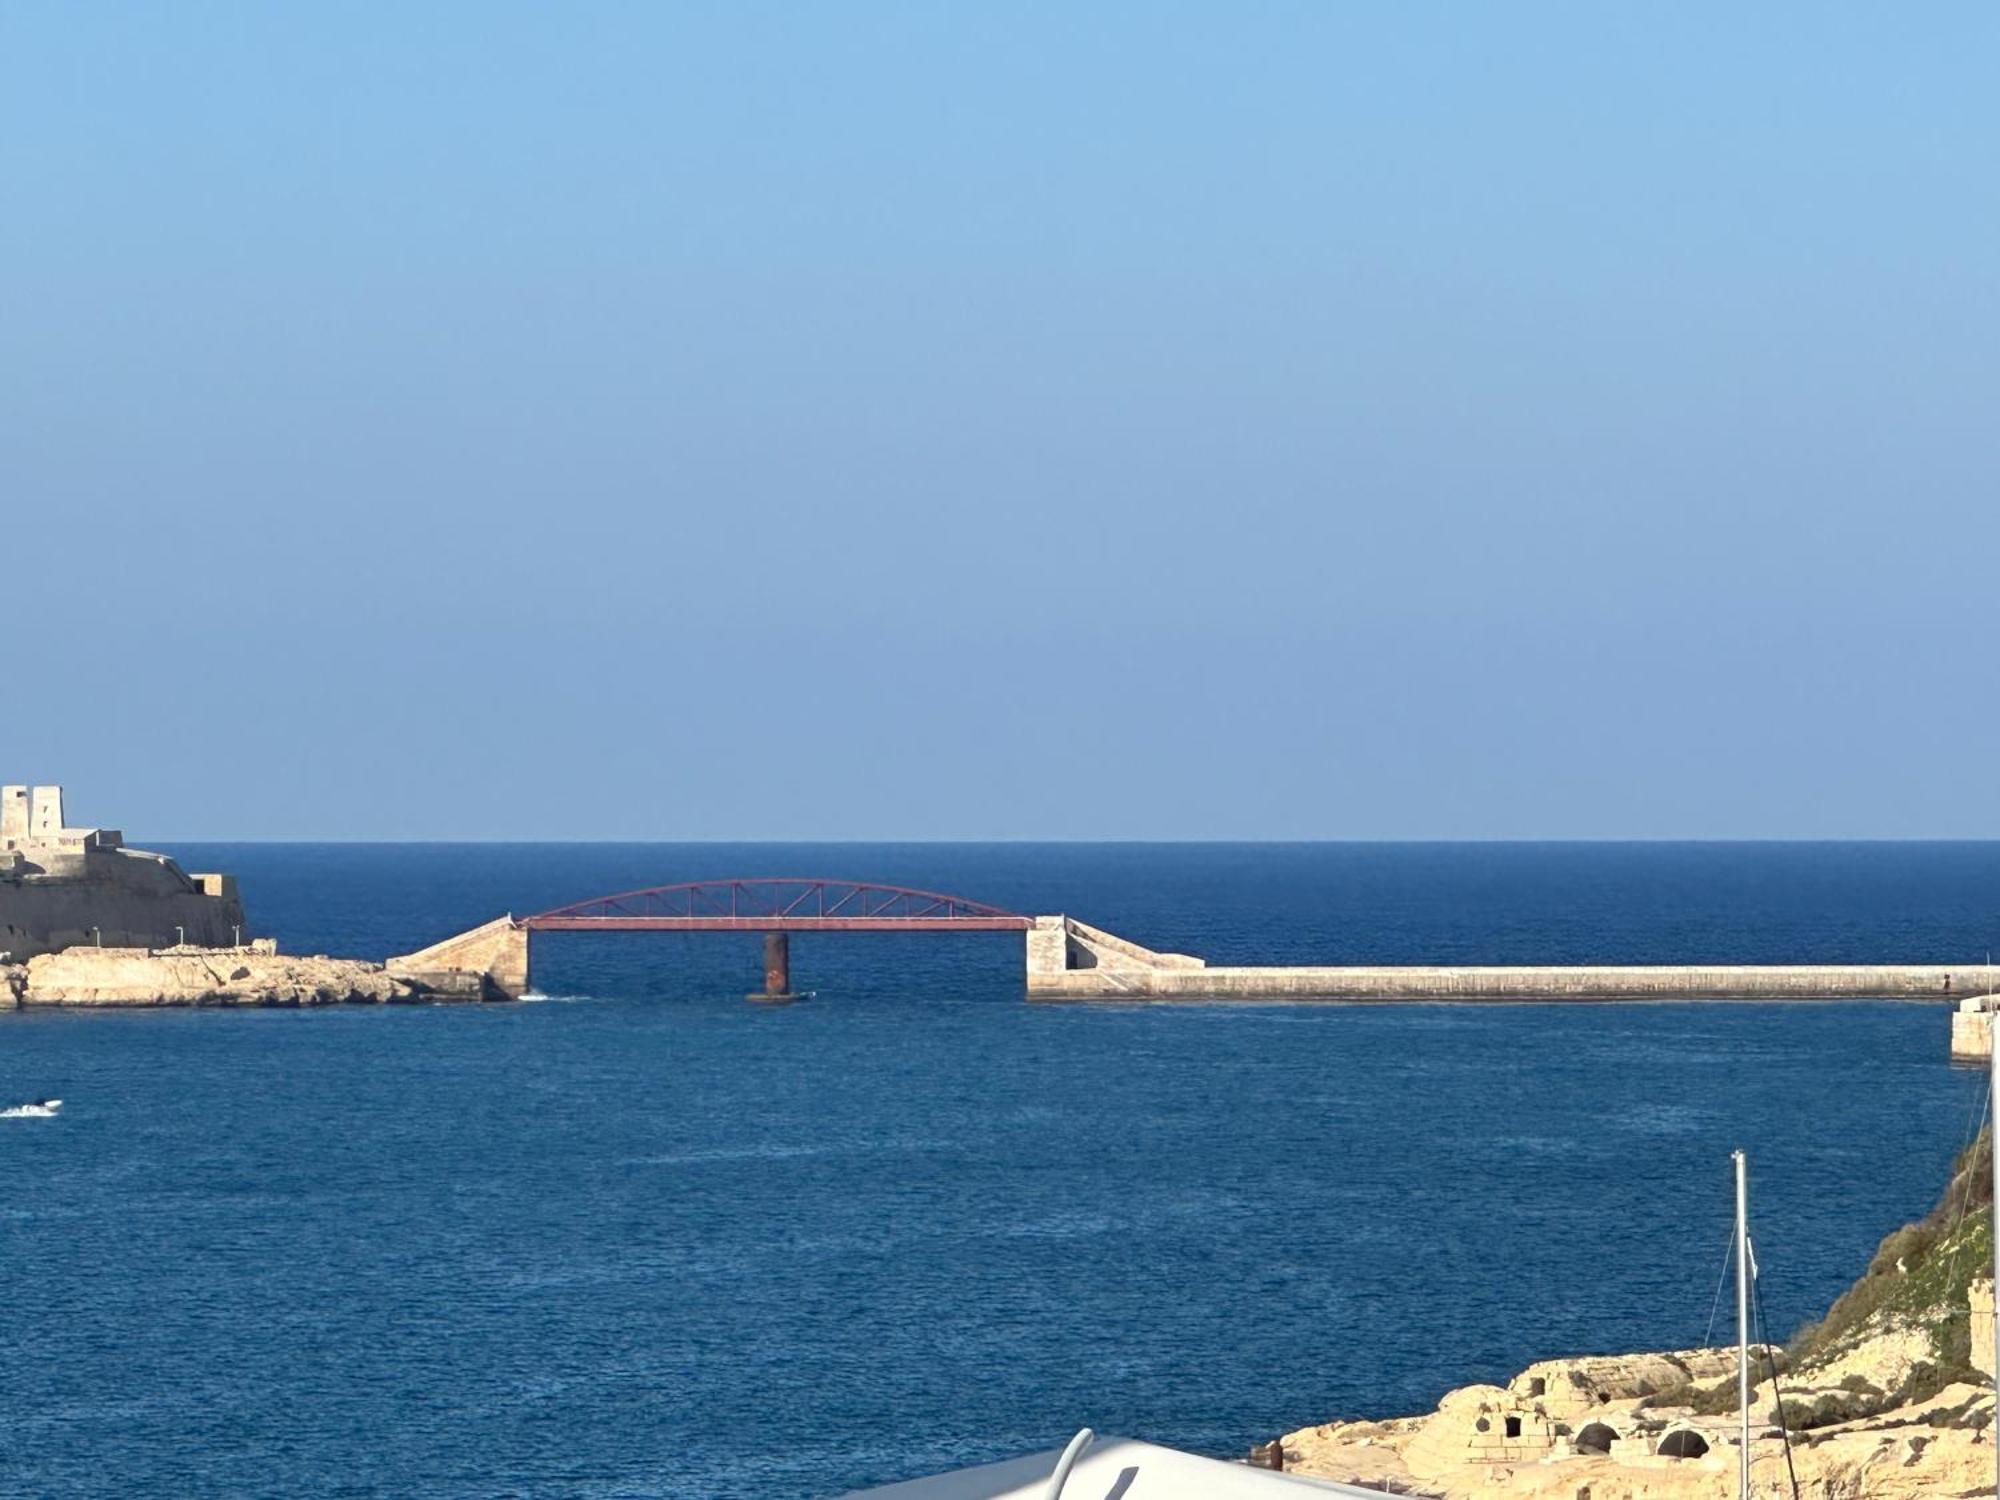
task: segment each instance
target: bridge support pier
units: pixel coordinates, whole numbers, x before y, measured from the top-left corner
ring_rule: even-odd
[[[746,997],[755,1002],[769,1004],[789,1003],[799,998],[791,989],[789,971],[789,934],[780,930],[764,934],[764,990]]]

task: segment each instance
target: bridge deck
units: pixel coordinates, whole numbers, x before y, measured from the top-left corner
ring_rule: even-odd
[[[767,914],[735,916],[573,915],[543,915],[521,918],[518,925],[531,931],[784,932],[1025,932],[1034,926],[1031,918],[1009,915],[934,917],[902,916],[832,916]]]

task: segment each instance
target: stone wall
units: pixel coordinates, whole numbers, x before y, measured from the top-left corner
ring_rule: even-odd
[[[466,993],[466,998],[494,998],[517,999],[530,992],[530,933],[510,916],[504,916],[422,950],[387,960],[388,972],[438,993]]]
[[[240,940],[245,915],[231,883],[221,877],[189,876],[167,857],[131,849],[91,847],[62,852],[59,871],[44,864],[25,864],[0,873],[0,951],[18,961],[73,946],[164,948],[179,942],[224,948]]]
[[[1417,1001],[1450,1002],[1889,998],[1950,999],[2000,988],[2000,965],[1582,966],[1374,966],[1214,967],[1183,954],[1157,953],[1067,918],[1042,918],[1030,938],[1028,997],[1035,1000],[1135,999],[1205,1001]],[[1063,968],[1055,968],[1052,948],[1035,946],[1045,923],[1062,922],[1066,938]]]
[[[1032,993],[1039,979],[1045,978],[1054,983],[1060,983],[1060,976],[1068,969],[1066,922],[1062,916],[1039,916],[1034,919],[1034,926],[1026,935],[1026,959],[1029,987]]]
[[[1954,1061],[1990,1062],[1992,1051],[1993,1010],[2000,1005],[2000,995],[1971,996],[1960,1003],[1952,1018],[1951,1055]]]
[[[1185,954],[1157,952],[1075,919],[1064,919],[1066,938],[1066,968],[1131,970],[1188,969],[1201,970],[1207,967],[1204,960]]]

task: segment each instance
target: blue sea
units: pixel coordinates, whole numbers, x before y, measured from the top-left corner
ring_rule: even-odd
[[[1981,1102],[1982,1075],[1947,1065],[1948,1011],[1938,1004],[1546,1006],[1040,1006],[1023,1003],[1019,937],[834,935],[793,941],[796,1007],[750,1007],[760,956],[751,936],[539,937],[536,1002],[490,1007],[0,1014],[0,1103],[51,1093],[68,1101],[57,1120],[0,1120],[0,1494],[27,1496],[809,1497],[1060,1443],[1082,1424],[1227,1456],[1307,1422],[1426,1409],[1445,1389],[1566,1353],[1693,1345],[1707,1330],[1730,1226],[1730,1150],[1750,1152],[1754,1224],[1775,1333],[1814,1315],[1863,1268],[1878,1237],[1930,1206]],[[254,927],[294,951],[385,957],[485,920],[648,884],[723,875],[824,875],[926,886],[1029,912],[1067,912],[1149,945],[1235,962],[1973,961],[2000,947],[2000,845],[701,845],[215,845],[174,849],[188,866],[240,874]]]

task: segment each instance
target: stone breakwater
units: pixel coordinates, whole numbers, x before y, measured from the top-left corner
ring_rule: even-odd
[[[1388,966],[1213,966],[1193,955],[1157,952],[1070,917],[1037,917],[1027,936],[1027,995],[1037,1001],[1372,1002],[1486,1003],[1723,1000],[1949,999],[2000,990],[2000,966],[1985,964],[1942,965]]]
[[[178,947],[166,949],[73,947],[0,968],[0,993],[17,1006],[91,1006],[114,1007],[203,1006],[289,1007],[346,1004],[424,1003],[449,1000],[480,1000],[489,996],[476,982],[440,983],[399,973],[391,966],[353,959],[278,954],[267,945],[241,948]]]

